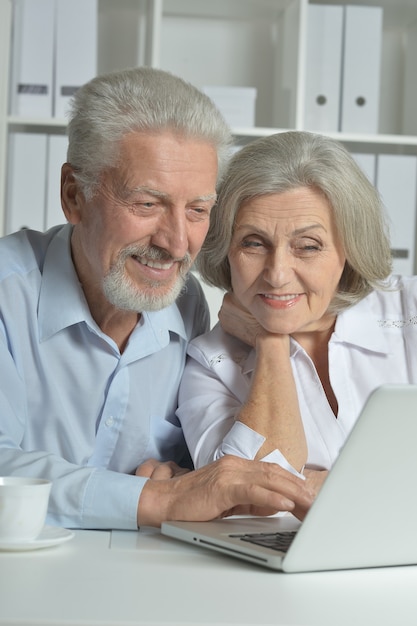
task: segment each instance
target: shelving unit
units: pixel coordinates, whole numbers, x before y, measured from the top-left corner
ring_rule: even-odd
[[[306,46],[308,27],[308,0],[98,0],[98,73],[136,65],[148,65],[172,71],[200,87],[207,85],[256,87],[258,95],[256,105],[256,125],[252,128],[234,128],[234,133],[238,144],[285,129],[303,129],[306,75],[307,71]],[[379,133],[374,135],[326,133],[342,142],[353,152],[363,152],[417,155],[417,25],[417,0],[309,0],[318,4],[353,4],[383,7],[383,27]],[[12,25],[12,0],[0,0],[0,138],[0,234],[4,231],[7,176],[6,150],[8,134],[19,131],[65,134],[65,119],[38,120],[8,115],[9,59]]]

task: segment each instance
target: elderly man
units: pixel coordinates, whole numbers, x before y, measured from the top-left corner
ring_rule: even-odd
[[[0,385],[0,474],[42,476],[53,481],[47,522],[77,528],[136,528],[142,525],[157,525],[168,519],[206,520],[236,512],[270,513],[287,508],[302,517],[312,500],[302,481],[275,465],[226,457],[197,471],[187,471],[185,442],[175,412],[188,341],[208,329],[208,309],[200,285],[188,272],[207,234],[211,209],[216,200],[216,187],[229,152],[230,131],[209,99],[188,83],[163,71],[146,68],[137,68],[95,78],[76,93],[70,114],[68,161],[61,169],[61,201],[67,224],[42,233],[25,230],[0,240],[0,359],[2,374]]]

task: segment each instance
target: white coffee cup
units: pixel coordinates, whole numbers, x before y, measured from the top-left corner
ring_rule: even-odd
[[[34,540],[40,533],[44,527],[52,482],[44,479],[20,477],[0,477],[0,542],[24,542]]]

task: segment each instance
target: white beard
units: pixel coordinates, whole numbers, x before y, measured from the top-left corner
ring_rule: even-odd
[[[191,266],[191,259],[188,254],[182,259],[177,260],[181,269],[175,284],[166,292],[161,294],[157,291],[163,287],[163,283],[156,281],[149,281],[146,288],[138,288],[125,272],[125,265],[126,259],[132,256],[145,256],[150,259],[162,261],[173,260],[167,253],[156,247],[145,247],[129,246],[122,250],[116,262],[110,269],[103,281],[103,291],[108,301],[118,309],[140,312],[145,311],[157,311],[167,307],[174,303],[183,289],[186,281],[187,274]]]

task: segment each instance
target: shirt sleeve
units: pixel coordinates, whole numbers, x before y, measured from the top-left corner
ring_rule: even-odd
[[[221,448],[221,454],[231,454],[249,459],[254,459],[257,453],[265,441],[264,437],[246,425],[236,420],[231,429],[224,439]],[[277,464],[286,470],[295,475],[304,479],[304,476],[297,471],[287,460],[285,456],[277,448],[260,460]]]
[[[249,381],[245,381],[243,375],[234,370],[235,364],[225,361],[221,363],[222,379],[217,368],[212,367],[197,350],[192,350],[193,356],[189,356],[181,384],[179,396],[179,407],[177,413],[181,423],[186,441],[196,468],[201,467],[227,454],[234,455],[253,460],[264,442],[264,437],[235,418],[242,405],[240,398],[245,397],[249,389]],[[289,463],[279,450],[275,450],[261,460],[276,463],[297,476],[302,476]],[[226,377],[229,383],[225,382]]]
[[[43,451],[24,451],[25,424],[27,417],[27,406],[25,389],[6,344],[0,333],[0,362],[2,375],[0,385],[0,475],[17,475],[43,477],[51,480],[53,484],[50,497],[47,520],[48,523],[68,527],[105,529],[109,528],[130,529],[137,529],[137,509],[139,497],[146,479],[99,468],[77,466],[56,455]]]

